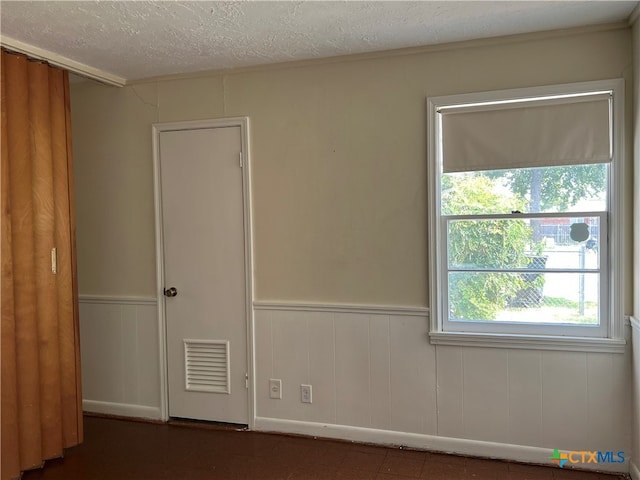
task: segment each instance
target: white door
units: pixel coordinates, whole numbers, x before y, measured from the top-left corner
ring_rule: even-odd
[[[159,132],[160,177],[164,251],[165,296],[169,416],[241,424],[248,424],[246,301],[243,190],[241,162],[241,132],[239,126],[167,131]]]

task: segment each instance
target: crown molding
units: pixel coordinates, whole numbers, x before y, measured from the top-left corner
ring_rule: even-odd
[[[37,47],[0,34],[0,45],[4,48],[10,51],[23,54],[35,59],[45,61],[53,66],[65,69],[75,74],[109,85],[121,87],[127,83],[125,78],[110,73],[73,60],[48,50]]]
[[[626,20],[618,22],[560,29],[540,31],[475,39],[429,45],[342,55],[329,57],[316,58],[221,69],[215,69],[184,73],[171,74],[131,79],[127,79],[127,85],[180,80],[186,80],[194,78],[212,77],[295,68],[373,60],[383,58],[417,55],[454,50],[536,41],[594,33],[630,29]]]
[[[638,2],[636,6],[632,12],[631,13],[628,20],[629,25],[633,25],[640,17],[640,2]]]
[[[318,65],[371,60],[380,58],[413,55],[452,50],[539,40],[612,30],[626,29],[640,18],[640,2],[626,21],[621,22],[510,35],[422,46],[343,55],[332,57],[308,59],[258,65],[154,76],[135,79],[128,79],[76,61],[55,53],[0,34],[0,45],[8,50],[27,55],[33,58],[46,61],[50,64],[67,70],[78,75],[109,85],[121,87],[127,85],[216,76],[220,76],[281,69],[306,67]]]

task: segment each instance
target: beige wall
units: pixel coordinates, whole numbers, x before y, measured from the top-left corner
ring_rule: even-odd
[[[635,184],[634,193],[634,292],[634,316],[636,320],[640,320],[640,19],[636,18],[633,28],[634,81],[633,82],[634,104],[634,177]],[[640,480],[640,324],[635,323],[632,334],[633,364],[633,405],[632,409],[634,413],[632,433],[633,441],[632,461],[635,466],[635,475],[634,480]]]
[[[78,272],[80,294],[127,295],[150,295],[155,291],[155,263],[152,154],[150,124],[158,121],[156,84],[119,89],[87,83],[72,86],[72,120],[76,198]]]
[[[285,308],[255,310],[255,374],[257,427],[326,436],[332,425],[340,438],[391,442],[540,463],[547,462],[552,448],[630,451],[630,354],[539,351],[437,346],[429,344],[425,316],[396,315],[398,309],[365,309],[337,313],[318,305],[315,311],[291,309],[291,302],[427,306],[426,96],[624,77],[627,85],[627,153],[632,151],[632,45],[630,29],[620,29],[560,36],[484,42],[415,54],[282,66],[178,80],[145,82],[119,89],[87,83],[72,86],[73,135],[76,170],[78,245],[85,406],[89,410],[124,415],[161,418],[161,403],[158,329],[155,298],[155,260],[151,123],[231,116],[250,116],[256,300],[282,300]],[[626,177],[625,259],[632,255],[632,174]],[[625,261],[625,313],[632,312],[632,263]],[[314,384],[314,404],[303,406],[297,401],[300,383]],[[282,378],[284,397],[278,401],[268,398],[268,378]],[[374,428],[370,437],[349,437],[352,427]],[[633,156],[629,153],[626,172],[631,172]]]
[[[155,287],[151,138],[151,122],[247,115],[251,121],[256,299],[417,306],[427,306],[426,191],[426,123],[425,102],[426,96],[621,77],[631,79],[631,44],[627,28],[571,36],[478,44],[423,53],[256,70],[182,80],[150,82],[118,89],[86,83],[72,86],[72,107],[78,207],[78,262],[81,294],[153,295]],[[631,296],[628,292],[626,310],[631,311]]]

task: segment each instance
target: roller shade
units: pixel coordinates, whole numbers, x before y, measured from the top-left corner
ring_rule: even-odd
[[[556,99],[530,99],[507,103],[442,108],[442,141],[443,169],[444,173],[466,171],[598,163],[611,161],[610,92],[596,94]]]

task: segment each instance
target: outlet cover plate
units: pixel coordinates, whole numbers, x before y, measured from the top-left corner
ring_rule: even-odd
[[[312,403],[312,386],[310,385],[302,384],[301,387],[301,402],[304,403]]]
[[[282,384],[281,379],[270,379],[269,382],[269,395],[271,399],[282,399]]]

